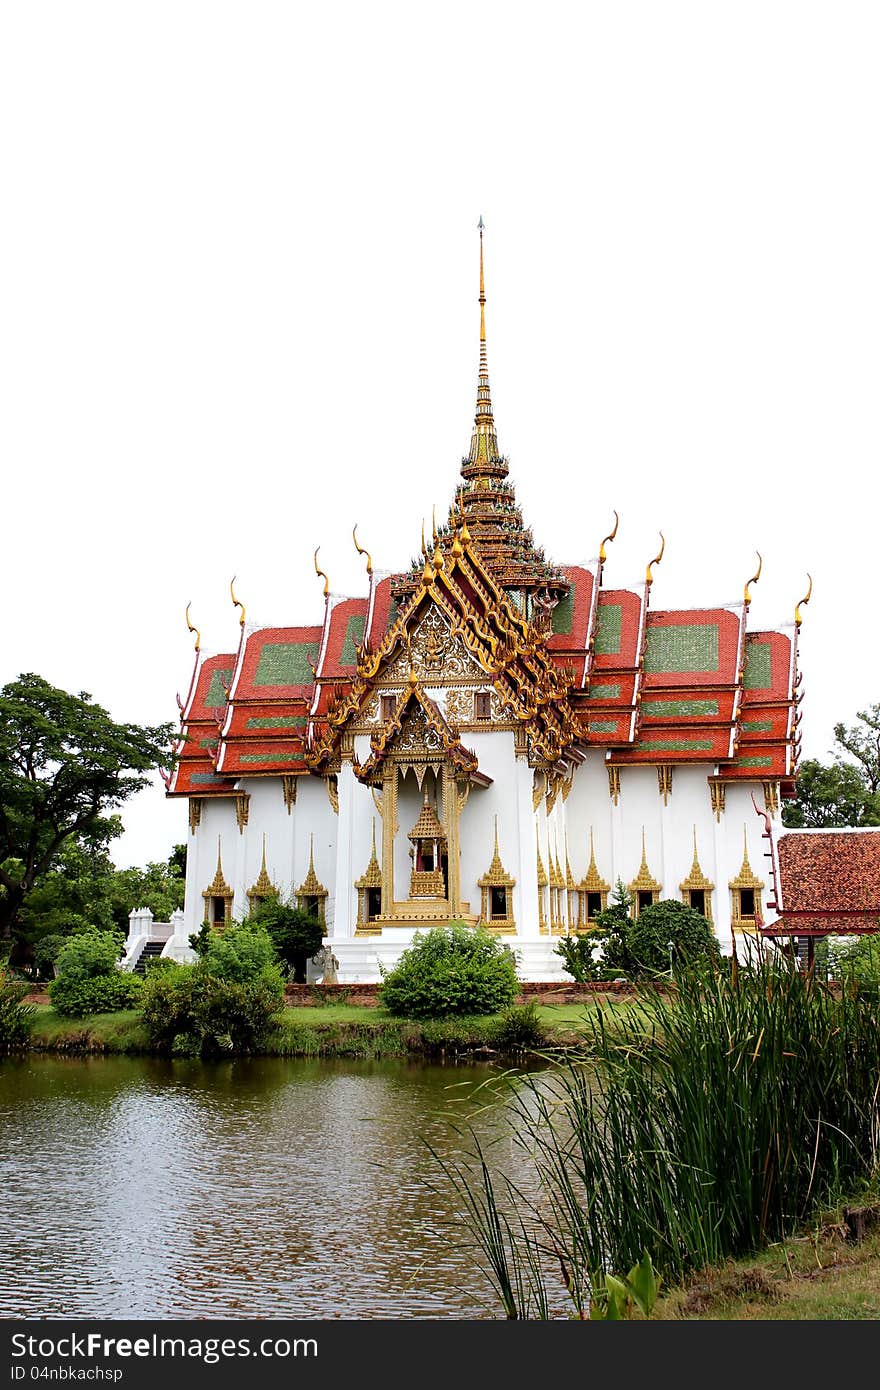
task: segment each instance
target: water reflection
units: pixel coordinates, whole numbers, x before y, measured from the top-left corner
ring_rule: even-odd
[[[218,1063],[121,1058],[69,1059],[31,1057],[0,1062],[0,1315],[38,1317],[496,1317],[497,1308],[473,1262],[449,1231],[454,1197],[426,1186],[438,1173],[423,1140],[445,1153],[457,1142],[449,1122],[487,1076],[484,1068],[425,1067],[396,1062],[294,1061],[270,1058]],[[530,1170],[494,1116],[482,1113],[476,1126],[506,1168],[527,1188]]]

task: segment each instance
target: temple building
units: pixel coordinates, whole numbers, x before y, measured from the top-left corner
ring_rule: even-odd
[[[455,920],[486,927],[517,950],[522,979],[565,979],[554,938],[588,930],[619,879],[630,889],[636,914],[658,898],[683,899],[707,915],[725,950],[759,926],[768,882],[756,805],[778,826],[782,800],[793,795],[799,736],[797,643],[801,610],[785,631],[753,631],[748,626],[751,578],[739,603],[682,610],[660,610],[650,603],[662,542],[640,585],[617,589],[605,576],[616,520],[592,561],[551,564],[526,525],[496,435],[487,363],[481,224],[479,366],[473,431],[447,515],[422,541],[420,557],[406,573],[379,575],[365,549],[366,594],[352,598],[332,594],[325,575],[323,622],[270,628],[248,620],[238,598],[239,628],[236,649],[209,656],[197,648],[168,795],[190,802],[186,906],[165,954],[185,955],[187,938],[205,919],[220,930],[271,893],[308,907],[322,918],[342,982],[375,980],[421,929]]]

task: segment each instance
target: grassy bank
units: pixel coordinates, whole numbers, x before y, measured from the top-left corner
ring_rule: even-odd
[[[379,1006],[326,1004],[301,1008],[285,1008],[280,1029],[262,1048],[263,1055],[298,1057],[336,1057],[365,1058],[421,1056],[430,1057],[508,1055],[524,1050],[502,1032],[499,1015],[416,1022],[398,1019]],[[75,1054],[148,1054],[152,1051],[138,1011],[131,1010],[72,1019],[60,1017],[49,1004],[37,1004],[29,1049]],[[586,1017],[600,1007],[611,1017],[630,1006],[627,998],[606,1002],[600,998],[594,1003],[539,1006],[535,1011],[545,1036],[541,1046],[564,1047],[582,1043]]]
[[[665,1292],[655,1307],[654,1317],[664,1320],[868,1320],[880,1319],[880,1192],[876,1188],[849,1206],[823,1212],[802,1234],[788,1238],[747,1259],[729,1262],[701,1271],[678,1288]],[[858,1239],[861,1223],[865,1228],[864,1236]]]

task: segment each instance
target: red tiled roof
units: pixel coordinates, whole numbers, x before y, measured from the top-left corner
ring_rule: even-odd
[[[778,857],[784,914],[806,911],[836,911],[880,914],[880,828],[854,831],[834,830],[802,832],[790,831],[781,835],[778,842]]]

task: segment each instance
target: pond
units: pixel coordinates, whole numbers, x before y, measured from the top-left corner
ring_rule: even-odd
[[[490,1073],[486,1067],[425,1066],[402,1062],[296,1061],[268,1057],[215,1063],[120,1057],[76,1058],[34,1056],[0,1061],[0,1316],[87,1318],[341,1318],[498,1317],[498,1305],[450,1222],[456,1202],[446,1186],[431,1190],[440,1173],[424,1142],[448,1154],[458,1142],[452,1123]],[[482,1113],[475,1124],[483,1137],[495,1137],[493,1154],[528,1191],[531,1171],[494,1116]]]

